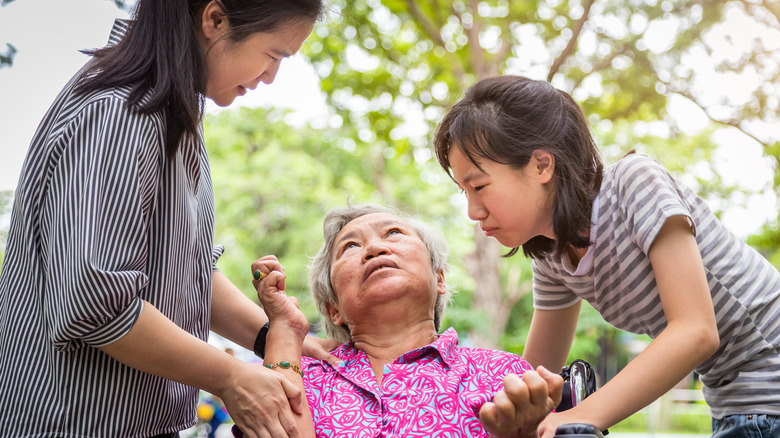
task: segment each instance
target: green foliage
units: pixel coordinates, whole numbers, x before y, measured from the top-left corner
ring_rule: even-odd
[[[316,129],[309,126],[291,126],[284,122],[286,112],[272,109],[242,109],[207,116],[204,122],[205,140],[209,151],[215,196],[216,223],[215,240],[227,249],[217,265],[246,295],[254,297],[249,267],[253,260],[268,254],[276,255],[285,267],[287,293],[298,297],[302,309],[312,323],[319,319],[308,292],[308,264],[322,243],[322,219],[329,209],[349,203],[374,202],[390,205],[417,215],[437,227],[456,231],[461,227],[449,204],[449,197],[455,189],[443,190],[435,177],[431,183],[420,182],[420,173],[432,173],[432,162],[419,163],[411,160],[392,160],[382,169],[387,176],[386,197],[376,190],[374,161],[356,152],[345,127]],[[449,236],[453,253],[467,246],[470,235],[462,231]],[[454,268],[450,283],[457,283],[465,274]]]

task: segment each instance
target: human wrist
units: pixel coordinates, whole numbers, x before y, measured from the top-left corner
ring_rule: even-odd
[[[257,357],[265,358],[265,348],[267,339],[267,335],[270,326],[270,322],[266,322],[261,328],[258,333],[255,339],[253,346],[253,351]]]

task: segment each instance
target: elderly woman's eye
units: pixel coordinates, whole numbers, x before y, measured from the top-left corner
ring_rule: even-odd
[[[390,235],[403,234],[401,230],[395,228],[390,230],[389,230],[387,234]]]

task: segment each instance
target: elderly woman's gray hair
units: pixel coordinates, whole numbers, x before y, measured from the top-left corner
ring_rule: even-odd
[[[351,341],[351,336],[347,328],[335,325],[329,317],[326,307],[327,303],[335,304],[337,300],[331,284],[331,254],[334,242],[340,231],[351,221],[365,215],[377,213],[387,213],[398,217],[404,220],[412,226],[428,250],[434,275],[440,271],[447,272],[448,268],[447,259],[448,247],[446,241],[440,232],[432,227],[411,217],[375,204],[361,204],[342,208],[336,208],[326,214],[323,225],[324,237],[324,242],[318,253],[313,259],[310,267],[309,282],[311,292],[317,309],[322,316],[322,322],[329,338],[344,342]],[[435,329],[439,331],[444,311],[450,299],[450,290],[446,294],[438,296],[435,303],[434,316]]]

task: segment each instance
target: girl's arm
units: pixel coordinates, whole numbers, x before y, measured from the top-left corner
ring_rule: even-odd
[[[552,414],[540,425],[539,434],[545,438],[554,436],[557,426],[564,423],[577,422],[591,423],[602,430],[626,418],[649,404],[665,393],[716,351],[719,345],[719,338],[713,306],[700,252],[687,220],[684,216],[675,216],[668,219],[660,231],[651,247],[649,255],[667,322],[667,326],[649,346],[604,386],[577,406],[565,412]]]
[[[581,300],[575,304],[566,308],[554,310],[547,310],[535,309],[533,316],[526,345],[522,355],[533,367],[543,366],[549,370],[558,371],[565,365],[574,337],[581,306]]]

